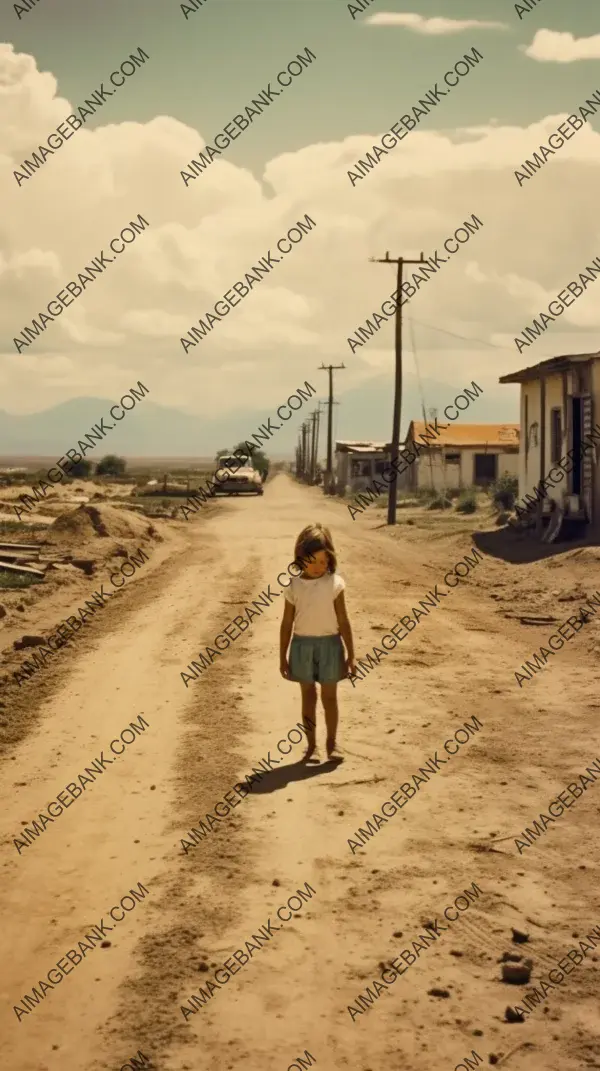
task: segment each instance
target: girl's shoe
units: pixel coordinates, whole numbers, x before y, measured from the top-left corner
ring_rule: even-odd
[[[344,761],[344,757],[341,753],[338,747],[334,744],[332,747],[327,749],[328,761],[338,764]]]
[[[304,764],[305,763],[317,764],[321,762],[319,754],[318,749],[315,744],[315,747],[308,747],[301,760]]]

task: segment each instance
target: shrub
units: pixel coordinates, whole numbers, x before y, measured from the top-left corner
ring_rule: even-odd
[[[462,492],[456,505],[456,511],[465,514],[471,514],[477,511],[477,495],[475,489],[471,488]]]
[[[71,469],[69,474],[71,478],[87,479],[89,477],[92,470],[92,464],[89,460],[82,459],[80,462],[75,464]]]
[[[17,574],[0,570],[0,589],[7,589],[5,590],[27,588],[38,583],[42,583],[44,579],[28,574]]]
[[[125,459],[112,455],[107,455],[97,464],[96,471],[97,476],[104,476],[124,477],[126,469],[126,463]]]
[[[513,509],[518,492],[518,477],[504,472],[490,488],[490,492],[494,505],[498,508],[506,511]]]
[[[452,502],[448,496],[445,493],[435,492],[428,503],[426,507],[429,510],[441,510],[451,508]]]

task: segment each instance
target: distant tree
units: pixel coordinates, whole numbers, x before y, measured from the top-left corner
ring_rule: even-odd
[[[231,456],[232,452],[229,448],[225,448],[216,452],[215,459],[215,463],[219,464],[218,463],[220,458],[226,456]]]
[[[269,472],[270,463],[266,455],[263,451],[258,451],[253,454],[253,460],[254,466],[259,472],[262,478],[263,482],[266,480]]]
[[[92,464],[90,461],[82,459],[80,462],[75,464],[70,471],[69,475],[74,478],[86,479],[90,476],[92,469]]]
[[[258,450],[253,450],[251,456],[251,460],[250,462],[253,466],[260,474],[263,481],[266,480],[269,470],[269,461],[264,451]],[[247,454],[247,449],[245,441],[242,441],[234,447],[234,451],[239,450]]]
[[[107,455],[97,464],[96,471],[96,475],[100,476],[104,475],[111,476],[120,477],[124,475],[126,470],[126,460],[115,455]]]

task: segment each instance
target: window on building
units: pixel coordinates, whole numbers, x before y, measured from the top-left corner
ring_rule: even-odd
[[[448,463],[453,463],[460,464],[460,453],[445,453],[445,461]]]
[[[377,460],[375,463],[375,470],[378,475],[383,474],[386,464],[385,460]]]
[[[561,459],[562,436],[562,414],[560,408],[552,408],[550,416],[551,420],[550,433],[551,437],[550,448],[550,460],[551,464],[557,463]]]
[[[357,459],[352,459],[351,478],[370,477],[371,473],[371,463],[369,460]]]

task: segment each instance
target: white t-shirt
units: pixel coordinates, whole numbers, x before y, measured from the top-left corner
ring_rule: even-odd
[[[295,607],[294,634],[300,636],[326,636],[340,634],[333,601],[345,589],[345,582],[338,573],[327,573],[316,579],[293,578],[285,593],[285,599]]]

